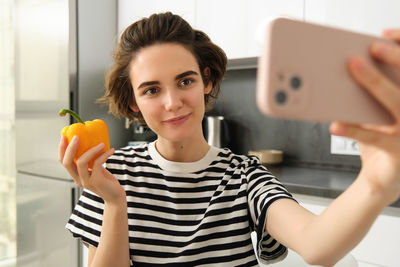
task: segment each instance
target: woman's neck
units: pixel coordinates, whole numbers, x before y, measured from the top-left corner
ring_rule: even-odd
[[[162,138],[158,138],[155,144],[155,146],[158,152],[162,156],[166,159],[171,161],[180,162],[194,162],[199,160],[203,158],[207,153],[210,147],[202,135],[201,138],[197,138],[197,140],[186,140],[177,142],[173,142]]]

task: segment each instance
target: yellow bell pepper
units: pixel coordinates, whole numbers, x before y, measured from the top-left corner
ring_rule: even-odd
[[[79,137],[79,145],[74,158],[75,163],[79,157],[89,149],[103,142],[105,145],[104,149],[89,162],[89,168],[93,168],[94,159],[98,157],[102,153],[107,151],[110,149],[108,128],[106,124],[103,120],[97,119],[96,120],[83,122],[79,116],[74,112],[70,110],[66,109],[61,109],[59,113],[60,116],[64,116],[68,113],[78,121],[70,126],[66,126],[62,129],[61,134],[67,137],[69,144],[75,135]]]

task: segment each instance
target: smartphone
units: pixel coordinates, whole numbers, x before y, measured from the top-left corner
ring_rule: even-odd
[[[347,65],[348,60],[353,56],[361,56],[376,66],[395,83],[400,85],[400,70],[376,61],[369,55],[369,48],[372,42],[380,40],[385,42],[394,43],[394,41],[367,35],[301,21],[283,18],[276,18],[269,23],[266,33],[265,44],[258,62],[257,81],[257,91],[256,95],[258,108],[263,114],[279,118],[318,121],[340,121],[352,123],[380,124],[385,125],[393,123],[395,118],[371,95],[350,76]]]

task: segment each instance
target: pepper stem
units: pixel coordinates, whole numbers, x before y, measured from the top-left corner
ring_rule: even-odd
[[[59,115],[61,116],[65,116],[68,113],[75,118],[78,123],[83,123],[82,119],[80,118],[78,114],[71,110],[67,109],[62,109],[59,111]]]

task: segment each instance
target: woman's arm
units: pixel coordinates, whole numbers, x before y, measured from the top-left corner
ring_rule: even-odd
[[[125,204],[111,205],[105,204],[103,219],[102,230],[98,247],[90,246],[89,248],[88,267],[89,267],[130,266],[129,259],[129,247],[128,224],[126,201]]]
[[[332,266],[356,246],[366,234],[381,211],[387,205],[387,201],[378,193],[373,192],[367,183],[360,176],[346,191],[331,203],[320,215],[316,216],[292,200],[284,199],[274,202],[269,208],[267,215],[266,226],[269,233],[280,242],[295,251],[302,256],[305,261],[313,265]]]
[[[393,115],[395,123],[388,126],[364,125],[349,124],[334,122],[331,126],[331,134],[352,138],[358,141],[360,146],[362,165],[361,171],[355,182],[326,209],[321,215],[315,216],[291,200],[279,200],[272,204],[268,211],[266,226],[269,233],[285,245],[299,253],[308,263],[330,266],[334,264],[360,242],[384,207],[397,200],[400,195],[400,85],[395,84],[374,67],[361,58],[353,58],[349,63],[349,70],[353,77]],[[400,68],[400,46],[381,43],[376,43],[371,46],[371,55],[376,59],[394,67]],[[400,29],[399,30],[385,31],[384,35],[400,43]]]
[[[113,149],[103,153],[94,161],[93,168],[89,170],[88,165],[91,160],[103,150],[104,143],[90,149],[86,152],[75,162],[73,161],[80,140],[75,136],[69,144],[65,137],[62,136],[59,148],[59,160],[70,174],[78,186],[88,189],[103,199],[105,204],[103,215],[102,228],[98,248],[90,247],[89,253],[88,267],[94,267],[113,266],[126,267],[130,267],[129,246],[129,238],[127,208],[126,195],[125,191],[114,176],[107,170],[103,167],[103,163],[114,153]]]

